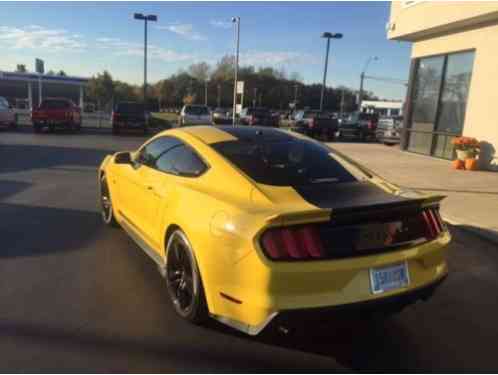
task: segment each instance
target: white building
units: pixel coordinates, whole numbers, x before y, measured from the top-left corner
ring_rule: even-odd
[[[40,75],[33,73],[25,73],[0,71],[0,96],[7,98],[11,104],[21,102],[26,103],[30,110],[40,104],[44,97],[64,97],[72,100],[83,108],[84,104],[84,88],[88,81],[88,78],[65,76]]]
[[[361,104],[361,112],[377,113],[381,116],[403,116],[403,102],[399,101],[377,101],[363,100]]]

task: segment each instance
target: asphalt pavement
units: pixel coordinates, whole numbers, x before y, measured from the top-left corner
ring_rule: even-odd
[[[450,276],[430,301],[418,304],[387,320],[341,319],[300,327],[290,333],[249,337],[213,322],[200,326],[190,325],[176,316],[168,300],[164,283],[155,266],[121,229],[106,228],[101,224],[97,206],[96,168],[107,152],[137,148],[146,138],[132,133],[116,137],[106,131],[84,130],[79,134],[33,134],[29,127],[12,132],[0,131],[0,234],[2,238],[0,254],[0,372],[19,372],[314,372],[395,370],[468,371],[498,371],[496,344],[498,337],[498,250],[493,244],[452,226],[454,239],[449,252]]]

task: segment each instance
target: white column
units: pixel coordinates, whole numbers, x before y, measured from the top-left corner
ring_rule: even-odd
[[[28,82],[28,97],[29,109],[31,110],[33,109],[33,105],[32,88],[32,82]]]
[[[81,86],[79,88],[79,106],[83,112],[84,102],[84,88],[85,87]]]

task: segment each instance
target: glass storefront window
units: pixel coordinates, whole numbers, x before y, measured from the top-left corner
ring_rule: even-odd
[[[464,123],[466,107],[472,72],[474,56],[474,51],[439,56],[420,58],[417,62],[413,85],[412,98],[412,109],[411,118],[408,127],[408,141],[406,145],[409,151],[426,154],[448,159],[453,158],[453,149],[451,143],[452,137],[462,133]]]
[[[444,56],[438,56],[436,57],[424,58],[419,60],[413,97],[413,111],[411,128],[414,130],[425,131],[434,131],[437,109],[437,105],[440,91],[441,81],[443,73]]]
[[[464,122],[467,99],[472,71],[474,56],[472,52],[449,55],[448,57],[444,84],[441,97],[440,109],[440,113],[437,125],[437,131],[459,134],[462,132]]]

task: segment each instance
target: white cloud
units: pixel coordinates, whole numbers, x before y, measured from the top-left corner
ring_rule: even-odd
[[[219,28],[227,29],[231,28],[233,23],[229,21],[219,20],[210,20],[210,25],[214,27]]]
[[[173,24],[166,26],[155,26],[159,30],[166,30],[174,33],[186,39],[198,41],[206,40],[207,38],[203,35],[193,30],[193,24]]]
[[[82,36],[78,34],[74,34],[62,29],[50,29],[35,25],[30,25],[25,27],[20,27],[0,26],[0,43],[3,47],[13,49],[42,49],[45,51],[67,51],[80,52],[86,49],[87,45],[84,41]]]
[[[105,37],[96,39],[96,48],[104,49],[116,55],[131,56],[138,56],[142,57],[144,52],[142,43],[137,43],[124,41],[118,38],[110,38]],[[157,59],[167,63],[174,62],[178,62],[191,60],[195,57],[191,54],[181,53],[170,49],[166,49],[149,43],[148,48],[148,56],[152,59]]]
[[[258,66],[267,65],[273,66],[287,64],[301,64],[305,63],[310,64],[315,64],[319,61],[312,55],[307,53],[280,51],[248,51],[246,52],[241,52],[240,57],[241,65],[254,65]]]

